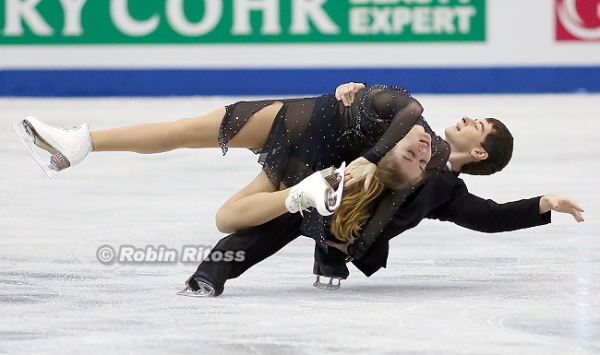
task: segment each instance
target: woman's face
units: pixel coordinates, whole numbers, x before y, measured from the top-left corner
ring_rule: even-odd
[[[418,178],[425,169],[431,157],[431,136],[427,133],[425,131],[423,127],[419,125],[415,125],[408,133],[392,150],[397,163],[400,170],[408,180],[412,180]]]

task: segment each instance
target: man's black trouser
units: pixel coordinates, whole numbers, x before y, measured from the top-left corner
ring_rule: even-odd
[[[215,288],[222,290],[224,284],[227,279],[238,277],[251,267],[277,252],[302,234],[301,230],[302,216],[298,213],[293,214],[285,213],[285,214],[259,226],[248,228],[229,235],[219,241],[213,248],[211,254],[217,251],[222,255],[231,254],[235,255],[234,260],[203,260],[192,277],[198,276],[211,282]],[[319,268],[322,274],[326,276],[335,276],[346,278],[349,273],[345,261],[345,255],[337,249],[330,247],[328,253],[316,245],[315,250],[315,269]],[[356,267],[369,276],[385,264],[389,248],[387,240],[377,243],[377,239],[365,257],[357,261],[353,261]],[[243,259],[239,253],[243,251]]]

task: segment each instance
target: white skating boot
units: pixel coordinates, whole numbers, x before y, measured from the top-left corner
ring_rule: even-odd
[[[15,122],[13,126],[20,138],[36,161],[47,175],[48,177],[52,178],[52,171],[60,171],[77,164],[82,161],[93,148],[87,123],[70,129],[52,127],[44,123],[34,117],[30,116],[19,122]],[[51,154],[50,164],[45,163],[37,153],[35,147],[41,148]]]
[[[320,171],[314,173],[296,185],[291,188],[288,196],[285,201],[285,206],[290,213],[302,212],[311,208],[316,208],[318,213],[324,216],[330,216],[339,206],[341,201],[344,184],[344,179],[345,161],[337,170],[333,167]],[[338,176],[342,178],[338,182]]]

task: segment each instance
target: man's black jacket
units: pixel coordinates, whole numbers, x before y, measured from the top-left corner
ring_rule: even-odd
[[[355,258],[354,264],[364,273],[369,276],[382,267],[386,266],[389,247],[389,240],[407,230],[415,227],[425,218],[452,222],[458,225],[472,230],[490,233],[518,230],[546,224],[551,222],[551,213],[539,214],[539,202],[540,196],[536,197],[502,204],[490,200],[483,199],[468,192],[467,188],[463,180],[458,177],[458,173],[448,171],[444,171],[431,177],[422,185],[398,209],[392,220],[378,237],[373,241],[365,241],[360,239],[355,241],[357,253],[351,253]]]

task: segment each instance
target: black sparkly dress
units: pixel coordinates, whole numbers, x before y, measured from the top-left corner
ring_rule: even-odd
[[[259,162],[277,190],[282,184],[288,187],[295,185],[316,171],[333,166],[338,166],[343,162],[349,163],[355,159],[362,156],[375,164],[408,133],[415,124],[421,124],[432,137],[432,158],[428,165],[428,172],[444,166],[448,156],[441,151],[448,150],[446,142],[436,136],[420,114],[421,106],[404,88],[392,86],[376,85],[356,92],[354,103],[350,107],[346,107],[337,100],[334,94],[328,94],[316,97],[297,99],[250,101],[241,101],[228,106],[220,128],[219,140],[224,155],[227,151],[227,143],[238,133],[253,114],[275,102],[282,102],[283,106],[277,114],[264,147],[255,151],[259,156]],[[325,230],[331,218],[324,218],[315,211],[305,214],[302,230],[305,234],[317,240],[325,248]],[[391,218],[389,211],[384,214],[382,223],[387,224]],[[371,222],[379,220],[377,211]],[[395,198],[391,200],[394,205],[399,203]]]

